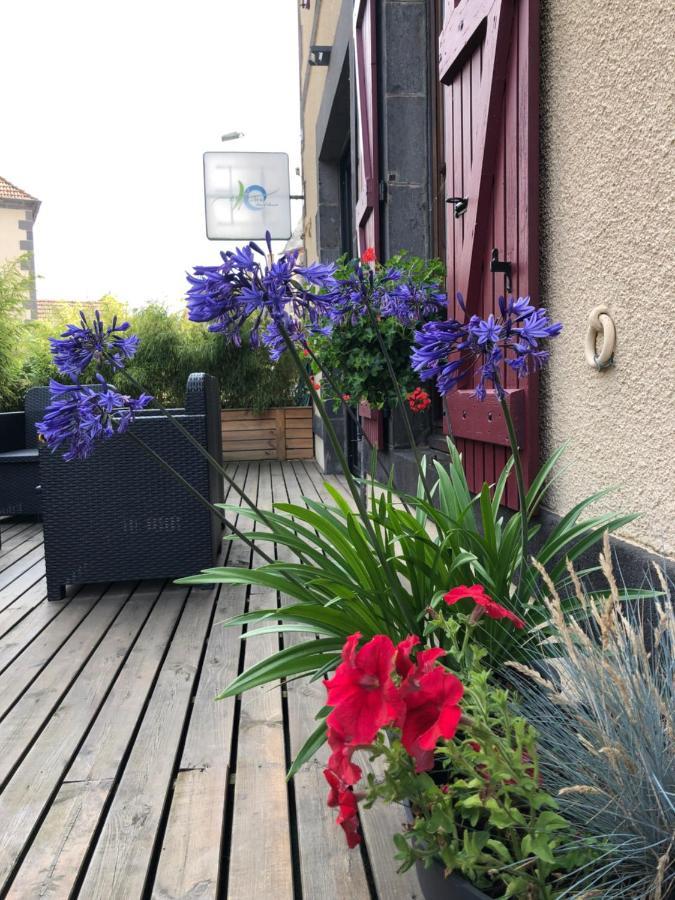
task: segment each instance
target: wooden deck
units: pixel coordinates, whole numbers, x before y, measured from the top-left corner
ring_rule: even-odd
[[[364,845],[351,852],[325,803],[327,787],[322,774],[323,753],[287,784],[287,765],[315,725],[314,716],[324,701],[323,686],[302,681],[254,690],[239,699],[214,702],[214,695],[238,673],[280,646],[276,634],[241,642],[239,630],[220,626],[231,614],[284,601],[271,591],[226,586],[218,590],[191,590],[165,582],[120,583],[71,589],[62,602],[47,602],[41,529],[38,524],[7,519],[1,522],[0,579],[0,897],[27,900],[34,898],[228,898],[232,900],[367,900],[410,900],[422,897],[414,874],[397,875],[391,835],[403,819],[400,810],[380,807],[363,813]],[[263,507],[280,500],[325,497],[323,478],[312,461],[232,464],[237,479]],[[251,565],[250,550],[241,542],[228,545],[229,564]]]

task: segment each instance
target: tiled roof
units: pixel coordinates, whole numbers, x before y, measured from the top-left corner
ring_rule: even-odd
[[[0,176],[0,201],[4,199],[15,200],[20,200],[32,202],[39,202],[36,198],[30,195],[21,189],[17,187],[5,179]]]

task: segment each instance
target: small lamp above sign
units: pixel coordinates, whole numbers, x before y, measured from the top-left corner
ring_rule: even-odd
[[[308,60],[309,66],[329,66],[332,47],[330,46],[324,46],[314,45],[310,47]]]
[[[211,151],[203,154],[206,231],[209,240],[263,240],[268,230],[274,240],[287,240],[291,235],[289,159],[285,153]]]

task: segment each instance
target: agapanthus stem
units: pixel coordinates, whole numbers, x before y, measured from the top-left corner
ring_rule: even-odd
[[[526,491],[521,459],[515,427],[503,390],[498,386],[499,401],[507,427],[513,459],[520,509],[522,556],[518,574],[517,593],[519,594],[525,568],[528,562],[528,513]]]
[[[206,498],[137,434],[133,431],[133,427],[126,433],[165,469],[173,475],[196,499],[225,524],[228,529],[268,563],[274,563],[275,560],[266,553],[247,537],[232,523],[227,519],[225,515]]]
[[[412,428],[405,407],[405,395],[397,378],[392,362],[376,320],[369,299],[365,299],[372,327],[375,331],[380,349],[384,357],[392,384],[396,393],[398,401],[401,405],[403,414],[404,425],[409,442],[414,455],[419,477],[423,487],[427,501],[431,507],[433,502],[426,480],[425,474],[422,466],[421,459]]]
[[[329,416],[305,369],[294,344],[284,327],[280,322],[279,331],[295,363],[296,367],[316,406],[346,479],[357,509],[377,555],[384,574],[392,590],[392,594],[402,616],[406,619],[409,629],[414,633],[417,625],[405,597],[401,598],[401,585],[396,576],[392,575],[391,567],[374,530],[359,490],[355,482],[343,450]]]

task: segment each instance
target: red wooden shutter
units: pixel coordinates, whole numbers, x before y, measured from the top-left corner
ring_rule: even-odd
[[[461,320],[464,315],[454,297],[461,291],[467,304],[466,316],[499,314],[498,297],[505,293],[505,274],[490,271],[492,249],[498,249],[499,261],[509,261],[512,271],[512,291],[515,296],[530,296],[537,303],[538,261],[538,96],[539,61],[538,0],[447,0],[446,19],[439,43],[439,77],[445,88],[445,148],[448,196],[468,199],[466,211],[456,219],[448,203],[447,232],[447,255],[449,314]],[[472,397],[476,379],[470,375],[460,389],[447,396],[449,428],[463,457],[470,486],[478,492],[483,482],[494,482],[509,456],[508,439],[496,401],[480,403]],[[526,479],[530,482],[538,465],[538,389],[536,375],[521,380],[503,363],[502,378],[517,426]],[[505,502],[511,509],[518,506],[513,476],[507,487]]]
[[[379,260],[380,253],[379,196],[378,132],[376,25],[376,0],[356,0],[354,11],[354,38],[355,42],[357,101],[357,117],[359,137],[357,144],[357,192],[355,210],[359,255],[368,247],[373,247]]]

